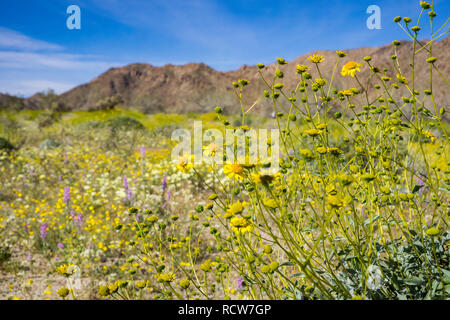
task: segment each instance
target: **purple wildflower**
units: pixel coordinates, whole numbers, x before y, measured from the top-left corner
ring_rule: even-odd
[[[57,244],[58,248],[63,249],[64,248],[64,244],[60,242],[60,243]]]
[[[69,161],[68,162],[68,158],[67,153],[64,153],[64,165],[67,165]]]
[[[164,189],[165,191],[167,187],[167,178],[165,175],[162,180],[162,188],[164,193]]]
[[[129,187],[128,182],[127,176],[124,176],[123,181],[124,186],[125,190],[128,190]]]
[[[423,187],[421,189],[420,187],[419,194],[422,196],[424,192],[425,187],[426,189],[426,185],[425,182],[421,179],[423,178],[418,177],[416,180],[416,185],[421,186]]]
[[[166,197],[166,199],[164,199],[164,193],[163,196],[163,201],[162,208],[165,209],[167,208],[167,205],[170,200],[170,194],[171,196],[170,190],[167,190]]]
[[[70,194],[70,187],[65,187],[64,189],[63,200],[66,205],[68,205],[69,204],[71,195]]]
[[[274,112],[272,112],[271,116],[272,118],[276,118],[276,113]]]
[[[83,216],[82,213],[78,213],[77,217],[76,218],[76,222],[80,228],[82,225]]]
[[[40,227],[40,235],[42,239],[45,239],[47,236],[47,225],[46,223],[42,223]]]
[[[239,276],[237,279],[237,284],[236,288],[239,290],[244,288],[244,287],[243,283],[244,281],[243,277]]]
[[[145,146],[141,146],[140,148],[140,152],[142,157],[145,158],[146,152],[146,148]]]
[[[124,200],[129,200],[127,201],[132,202],[133,198],[132,192],[130,188],[129,187],[127,176],[124,176],[123,181],[124,186],[126,194],[127,194],[127,198]]]

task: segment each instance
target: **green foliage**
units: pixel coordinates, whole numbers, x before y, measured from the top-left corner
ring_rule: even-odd
[[[8,246],[0,246],[0,266],[1,266],[8,261],[11,257],[11,248]]]
[[[108,126],[112,129],[115,130],[141,130],[145,128],[143,124],[137,120],[136,120],[132,118],[123,116],[118,116],[120,117],[115,117],[107,121]]]
[[[7,139],[0,137],[0,150],[6,151],[8,152],[13,150],[14,148],[14,147]]]

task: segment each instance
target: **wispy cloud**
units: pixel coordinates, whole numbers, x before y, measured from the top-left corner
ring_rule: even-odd
[[[26,81],[20,81],[16,82],[11,86],[11,90],[15,90],[19,93],[27,94],[27,95],[46,90],[47,89],[51,89],[58,93],[62,93],[71,89],[74,85],[73,83],[59,82],[55,81],[43,80],[30,80]]]
[[[28,52],[6,51],[0,51],[0,68],[32,69],[42,68],[43,67],[69,70],[92,69],[104,69],[113,66],[120,65],[116,63],[106,62],[101,61],[98,57],[91,55],[70,54],[58,53],[40,53]]]
[[[95,76],[109,68],[121,65],[111,61],[105,61],[99,56],[87,54],[80,54],[66,53],[67,49],[60,45],[32,38],[19,32],[6,28],[0,27],[0,71],[3,75],[0,81],[0,92],[16,95],[27,96],[49,89],[53,89],[57,93],[65,92],[80,83],[80,77],[84,83],[87,74]],[[70,74],[70,81],[60,81],[62,78],[66,80]]]
[[[0,48],[6,49],[21,50],[31,51],[52,50],[62,50],[63,48],[62,46],[55,44],[31,38],[23,34],[13,30],[2,27],[0,27]]]

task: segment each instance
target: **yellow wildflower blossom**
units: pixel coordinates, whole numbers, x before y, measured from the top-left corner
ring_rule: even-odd
[[[243,180],[244,170],[244,169],[240,164],[234,163],[235,164],[231,164],[225,165],[224,170],[224,172],[230,179]]]
[[[253,229],[253,227],[248,219],[241,217],[233,217],[230,222],[230,223],[232,230],[236,232],[237,233],[243,234],[249,232]]]
[[[355,77],[356,71],[361,72],[360,66],[361,68],[362,64],[357,63],[354,61],[348,61],[343,67],[341,72],[342,76],[348,76]]]
[[[308,60],[316,64],[323,62],[325,60],[323,56],[322,55],[318,55],[314,54],[314,55],[308,57]]]

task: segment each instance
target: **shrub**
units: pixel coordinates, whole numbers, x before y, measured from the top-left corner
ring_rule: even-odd
[[[107,121],[108,125],[114,130],[141,130],[145,129],[144,125],[142,123],[135,119],[128,117],[122,116],[118,116],[120,117],[115,117]]]
[[[2,150],[8,152],[12,151],[14,148],[14,147],[7,139],[0,137],[0,150]]]

